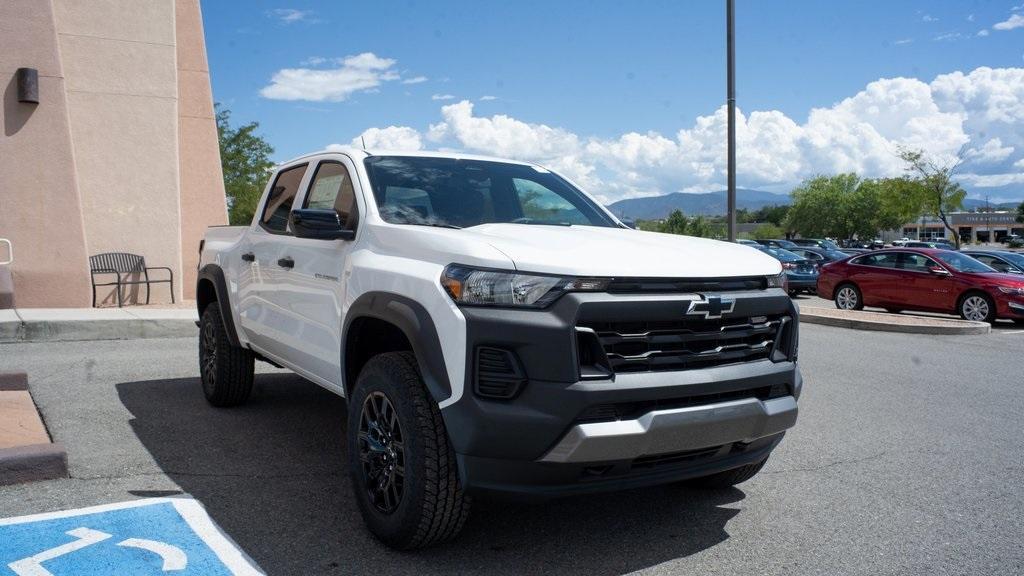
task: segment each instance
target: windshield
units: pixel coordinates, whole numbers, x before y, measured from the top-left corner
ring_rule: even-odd
[[[996,272],[993,268],[969,256],[960,253],[949,251],[942,251],[935,254],[940,261],[957,272],[976,273],[981,273]]]
[[[551,172],[528,165],[461,159],[426,157],[377,156],[366,158],[365,163],[377,205],[383,219],[389,223],[463,228],[490,223],[507,223],[553,225],[580,225],[613,227],[617,224],[579,191]]]
[[[845,258],[850,255],[841,251],[831,249],[826,251],[827,256],[833,260],[837,260]]]

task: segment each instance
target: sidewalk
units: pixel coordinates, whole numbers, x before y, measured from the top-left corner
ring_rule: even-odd
[[[197,332],[196,324],[197,314],[194,307],[147,307],[140,306],[119,308],[25,308],[0,310],[0,343],[88,340],[108,340],[194,336]]]

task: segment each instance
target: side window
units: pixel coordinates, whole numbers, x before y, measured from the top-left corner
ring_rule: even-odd
[[[590,223],[589,219],[577,208],[565,198],[537,182],[530,180],[513,177],[512,181],[515,192],[518,197],[523,217],[534,221],[558,223],[581,224],[585,225]]]
[[[896,253],[886,253],[884,254],[874,254],[861,257],[853,261],[853,263],[861,265],[888,268],[896,268]]]
[[[347,228],[351,229],[357,220],[355,216],[356,208],[355,195],[350,175],[346,167],[342,163],[326,161],[319,164],[312,180],[305,202],[304,208],[326,210],[335,210],[338,214],[341,221],[345,223]]]
[[[929,272],[931,268],[939,266],[936,262],[922,255],[913,253],[902,253],[899,267],[908,270],[920,272]]]
[[[973,257],[983,263],[988,265],[997,271],[1002,272],[1008,272],[1011,268],[1004,262],[989,255],[978,255]]]
[[[288,233],[287,228],[289,217],[295,197],[302,179],[308,166],[303,164],[279,172],[269,194],[260,219],[261,225],[270,232],[279,233]]]

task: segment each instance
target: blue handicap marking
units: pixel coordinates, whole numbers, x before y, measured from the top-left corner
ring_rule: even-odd
[[[195,575],[212,576],[238,574],[262,574],[254,564],[222,533],[199,502],[188,498],[153,498],[74,510],[0,519],[0,575],[27,576],[95,576],[168,574],[177,576]]]

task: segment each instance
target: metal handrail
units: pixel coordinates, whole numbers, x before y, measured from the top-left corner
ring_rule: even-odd
[[[10,240],[4,238],[0,238],[0,243],[4,243],[7,245],[8,259],[5,261],[0,261],[0,265],[9,265],[13,263],[14,259],[13,246]]]

